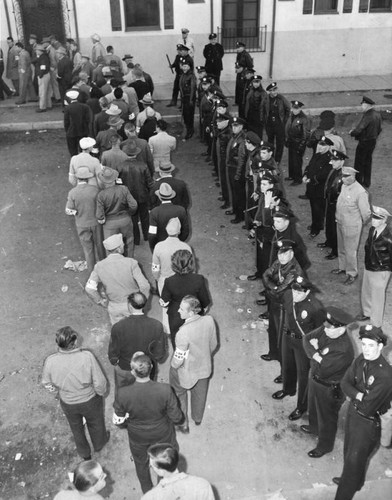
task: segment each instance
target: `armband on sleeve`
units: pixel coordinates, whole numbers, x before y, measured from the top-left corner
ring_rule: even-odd
[[[184,351],[177,348],[176,349],[173,356],[173,358],[177,361],[183,362],[186,358],[187,359],[189,350],[185,351]]]
[[[152,272],[159,272],[160,270],[160,265],[158,264],[152,263]]]
[[[98,286],[97,282],[93,281],[94,280],[89,279],[86,285],[86,288],[97,291],[98,287]]]
[[[112,423],[115,425],[120,425],[124,423],[125,421],[129,416],[129,415],[127,412],[126,415],[123,417],[118,416],[114,411],[112,419]]]
[[[149,233],[155,235],[157,234],[157,226],[149,226]]]

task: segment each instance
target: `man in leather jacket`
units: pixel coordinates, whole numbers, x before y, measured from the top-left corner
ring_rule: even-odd
[[[301,109],[304,105],[301,101],[291,101],[292,106],[290,118],[286,121],[286,127],[285,131],[286,135],[286,145],[288,149],[288,176],[285,180],[292,180],[292,185],[296,186],[302,184],[302,170],[303,156],[306,148],[306,144],[309,134],[309,124],[308,119]]]
[[[371,224],[369,235],[365,244],[365,266],[361,294],[361,302],[363,314],[357,319],[365,320],[369,320],[372,325],[378,327],[382,327],[385,302],[386,289],[388,285],[392,269],[392,233],[387,224],[388,219],[391,215],[388,211],[380,207],[373,206]]]
[[[242,118],[237,117],[233,117],[231,121],[232,136],[227,146],[227,156],[226,160],[227,174],[232,205],[232,210],[225,213],[228,215],[234,215],[236,218],[229,220],[233,224],[241,223],[244,219],[244,214],[246,197],[245,190],[245,179],[244,174],[246,159],[245,140],[246,134],[244,130],[246,123]]]

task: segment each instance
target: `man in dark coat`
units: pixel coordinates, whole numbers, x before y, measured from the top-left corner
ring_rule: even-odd
[[[382,130],[381,126],[382,120],[380,113],[374,109],[375,102],[366,96],[363,96],[361,106],[363,111],[363,115],[358,125],[348,133],[359,141],[356,149],[354,169],[359,171],[357,175],[356,180],[366,188],[370,187],[371,182],[372,160],[372,155],[376,145],[377,139]]]
[[[291,101],[292,107],[290,116],[286,123],[286,127],[285,131],[286,137],[286,145],[288,148],[288,177],[285,179],[294,181],[290,184],[294,186],[302,184],[302,170],[303,156],[306,148],[306,144],[309,134],[309,124],[308,119],[301,109],[305,105],[299,101]]]
[[[205,69],[208,74],[212,74],[215,76],[215,80],[218,86],[220,83],[220,75],[223,68],[222,59],[224,55],[224,49],[222,45],[217,42],[217,34],[212,32],[209,36],[210,43],[204,46],[203,55],[205,58]]]
[[[223,201],[222,209],[228,209],[231,203],[228,184],[226,163],[227,151],[227,147],[231,137],[230,115],[221,115],[217,121],[217,127],[218,131],[217,136],[217,149],[218,169],[219,179]]]
[[[88,137],[89,135],[91,116],[90,108],[85,104],[78,102],[79,91],[74,90],[69,90],[66,94],[66,96],[70,101],[69,105],[64,108],[64,125],[68,149],[71,156],[77,155],[79,152],[79,141],[84,137]]]
[[[251,86],[245,98],[245,105],[244,116],[248,125],[248,129],[254,131],[261,139],[263,136],[263,129],[264,125],[263,118],[263,103],[267,96],[267,95],[261,84],[262,79],[262,75],[255,75],[252,80]]]
[[[226,159],[228,183],[229,183],[229,195],[231,196],[232,210],[225,213],[236,216],[230,222],[233,224],[237,224],[244,220],[244,213],[246,201],[245,182],[245,178],[244,174],[245,170],[246,156],[245,140],[246,134],[244,130],[245,122],[242,118],[237,117],[233,117],[231,121],[232,136],[227,146],[227,155]]]
[[[184,139],[186,140],[192,138],[194,131],[194,118],[196,99],[197,81],[189,62],[185,61],[182,64],[182,69],[183,73],[180,78],[179,84],[182,102],[182,115],[186,131]]]
[[[235,102],[238,106],[240,106],[243,94],[243,91],[245,83],[245,74],[247,69],[253,69],[253,60],[249,53],[245,50],[246,44],[239,40],[236,44],[237,53],[235,66],[236,76]]]
[[[67,55],[65,47],[60,46],[56,51],[56,55],[58,59],[57,70],[57,79],[62,103],[64,107],[65,92],[72,87],[72,76],[73,66],[72,62]]]
[[[179,205],[188,210],[190,205],[190,199],[188,189],[185,181],[172,176],[175,169],[174,165],[170,163],[160,163],[158,168],[160,177],[155,182],[151,191],[151,207],[153,208],[161,204],[161,199],[155,193],[159,190],[162,183],[169,184],[176,194],[172,200],[173,205]]]

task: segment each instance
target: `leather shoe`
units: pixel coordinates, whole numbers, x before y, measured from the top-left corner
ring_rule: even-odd
[[[325,455],[326,452],[322,452],[322,451],[316,448],[308,452],[308,456],[312,458],[320,458]]]
[[[343,284],[346,286],[352,285],[358,277],[358,275],[356,276],[350,276],[352,275],[348,276],[346,280]]]
[[[305,410],[301,410],[297,408],[296,408],[288,417],[290,421],[292,421],[300,419],[305,412]]]
[[[279,384],[283,383],[283,380],[282,375],[280,375],[274,379],[273,382],[277,384]]]
[[[224,204],[219,207],[222,209],[227,209],[229,206],[229,204],[225,202]]]
[[[276,400],[280,400],[286,397],[287,396],[294,396],[295,394],[296,393],[290,394],[288,393],[283,390],[280,390],[272,394],[272,398]]]
[[[177,431],[182,433],[185,434],[189,434],[190,430],[189,431],[189,426],[187,425],[181,425],[176,427]]]
[[[345,273],[345,270],[337,269],[333,269],[331,272],[331,273],[336,275],[340,274]]]
[[[328,247],[328,246],[327,242],[322,242],[324,243],[318,243],[317,246],[319,248],[324,248]]]
[[[38,113],[42,113],[47,111],[47,109],[43,109],[39,108],[34,112]]]
[[[303,200],[307,200],[309,199],[307,195],[305,194],[303,195],[299,195],[298,198]]]
[[[255,274],[247,276],[247,280],[250,281],[254,281],[262,278],[257,274]]]
[[[356,317],[357,320],[362,321],[366,321],[370,319],[370,317],[363,314],[358,314]]]
[[[331,253],[324,257],[325,259],[329,260],[333,260],[337,258],[338,256],[335,254],[331,252]]]
[[[226,210],[225,213],[227,215],[234,215],[234,214],[233,210]]]
[[[301,425],[300,428],[304,433],[309,434],[314,434],[311,429],[310,425]]]
[[[311,232],[309,235],[310,238],[313,239],[318,236],[318,233],[319,235],[320,231],[313,231],[315,232]]]
[[[284,180],[291,181],[293,180],[293,178],[288,176],[289,177],[285,177]]]
[[[258,316],[259,319],[263,320],[267,320],[269,319],[269,315],[267,310],[266,312],[263,313]],[[267,360],[268,361],[272,360],[272,358]]]
[[[242,219],[236,217],[236,218],[230,220],[230,223],[235,224],[241,223],[242,221]]]
[[[258,299],[257,301],[256,299],[256,304],[260,306],[265,306],[267,305],[267,301],[264,299]]]
[[[265,361],[270,361],[277,360],[277,358],[273,357],[268,354],[264,354],[260,356],[261,359]]]
[[[341,480],[341,477],[333,477],[332,480],[336,485],[339,485]]]

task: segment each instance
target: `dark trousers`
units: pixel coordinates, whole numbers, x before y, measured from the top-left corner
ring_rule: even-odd
[[[281,338],[283,322],[283,305],[275,300],[268,299],[268,303],[269,321],[268,330],[269,350],[268,354],[273,358],[277,360],[281,361]]]
[[[255,133],[259,136],[262,141],[263,137],[263,124],[259,121],[248,121],[248,129],[249,131],[253,131]]]
[[[19,101],[23,102],[30,100],[36,100],[37,96],[32,82],[32,76],[31,71],[26,71],[26,73],[20,73],[19,80],[19,93],[20,97]]]
[[[0,100],[4,99],[4,94],[8,95],[6,96],[10,96],[12,95],[12,91],[4,81],[2,77],[4,70],[4,63],[0,63]]]
[[[306,411],[307,407],[307,399],[308,379],[310,363],[308,358],[304,350],[302,342],[302,338],[296,338],[292,337],[285,331],[283,331],[282,338],[282,366],[283,388],[284,391],[290,394],[295,394],[297,391],[297,408],[302,411]],[[297,389],[297,381],[298,383],[298,392]]]
[[[63,106],[64,106],[65,95],[67,91],[71,88],[72,85],[66,84],[68,83],[61,81],[63,80],[58,80],[58,86],[60,94],[60,98]]]
[[[336,203],[329,203],[327,202],[326,206],[325,229],[326,240],[327,244],[331,249],[331,253],[337,255],[338,252],[337,241],[336,214]]]
[[[344,401],[344,396],[340,389],[339,394],[340,397],[335,398],[333,388],[324,386],[314,380],[311,375],[309,380],[308,401],[309,423],[312,432],[318,436],[317,449],[326,453],[333,450],[337,429],[339,413],[341,407]]]
[[[232,198],[232,207],[234,214],[237,219],[244,220],[245,201],[246,197],[245,190],[245,183],[243,179],[237,180],[233,179],[236,173],[236,167],[228,167],[228,177],[229,185],[231,190]]]
[[[19,79],[13,79],[11,80],[14,86],[16,93],[15,95],[18,96],[19,94]]]
[[[319,231],[323,230],[324,226],[325,208],[325,199],[323,195],[323,190],[315,189],[310,185],[307,190],[307,195],[309,199],[310,203],[311,211],[311,233],[315,233]]]
[[[68,137],[68,135],[66,139],[67,141],[67,145],[70,155],[73,156],[79,154],[79,142],[82,137]]]
[[[372,159],[372,155],[376,145],[376,139],[372,140],[366,141],[359,141],[356,149],[354,167],[359,172],[356,176],[356,180],[364,187],[370,187],[371,181]]]
[[[79,238],[81,244],[83,249],[89,273],[91,274],[97,260],[103,260],[106,256],[106,254],[103,245],[103,234],[101,225],[95,225],[97,226],[83,227],[77,227],[77,231]]]
[[[254,187],[253,176],[246,179],[245,184],[245,202],[246,207],[245,212],[245,221],[246,229],[250,230],[252,226],[255,214],[257,210],[257,202],[251,197],[254,191]]]
[[[221,191],[224,202],[228,204],[230,203],[229,189],[228,184],[226,164],[226,160],[224,155],[224,157],[219,157],[218,160],[218,171],[219,179],[221,186]]]
[[[259,227],[256,231],[256,266],[257,270],[256,274],[261,278],[269,266],[270,255],[271,251],[271,242],[267,240],[268,241],[262,241],[261,231],[262,231]],[[260,243],[262,244],[262,248],[260,247]]]
[[[214,168],[214,170],[217,176],[219,176],[218,163],[217,145],[217,141],[215,136],[213,139],[212,137],[211,148],[211,156]]]
[[[132,216],[133,228],[134,244],[140,244],[140,233],[138,223],[140,219],[143,236],[145,241],[148,241],[149,217],[148,204],[147,202],[138,202],[138,208],[136,213]]]
[[[343,470],[335,498],[335,500],[350,500],[354,497],[355,493],[361,489],[365,481],[366,472],[369,458],[379,443],[381,431],[380,422],[369,421],[358,414],[351,403],[348,410],[345,429],[344,450],[344,463]]]
[[[174,79],[172,94],[171,103],[175,105],[177,104],[178,94],[180,90],[179,83],[180,79],[180,75],[176,73],[175,80]]]
[[[87,440],[83,423],[83,417],[85,418],[90,437],[93,445],[94,451],[98,452],[103,448],[107,441],[107,433],[105,425],[103,399],[101,396],[96,395],[87,402],[76,404],[67,404],[60,400],[60,404],[69,424],[74,437],[75,442],[78,454],[85,459],[91,456],[91,451],[90,446]]]
[[[128,216],[125,216],[119,219],[113,219],[107,220],[103,226],[103,235],[105,239],[115,234],[121,233],[123,235],[124,245],[124,256],[133,258],[134,252],[134,246],[133,227],[132,218]]]
[[[129,445],[135,465],[136,473],[140,483],[143,494],[152,489],[153,485],[150,474],[149,459],[147,451],[150,446],[159,442],[169,443],[178,450],[179,448],[175,435],[174,427],[169,436],[164,436],[158,441],[155,439],[151,442],[147,440],[142,442],[135,441],[133,437],[133,433],[128,429]]]
[[[194,130],[194,116],[195,108],[194,103],[190,102],[188,98],[184,96],[182,106],[183,104],[183,112],[182,110],[184,123],[186,130],[187,135],[193,134]]]
[[[266,125],[266,131],[268,140],[271,144],[275,145],[274,152],[274,158],[278,165],[281,161],[283,154],[284,145],[285,137],[285,130],[284,126],[280,120],[273,121],[269,121]]]
[[[289,177],[293,178],[294,182],[302,182],[302,175],[303,153],[298,150],[298,145],[290,145],[288,148],[288,171]]]
[[[176,394],[180,403],[181,409],[185,417],[184,425],[188,425],[189,420],[188,417],[188,389],[190,393],[191,417],[196,423],[200,423],[203,418],[207,398],[209,378],[199,379],[193,387],[189,389],[183,388],[180,384],[177,370],[172,367],[171,366],[169,375],[170,379],[170,383]]]

